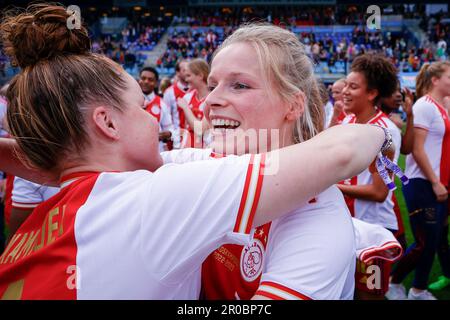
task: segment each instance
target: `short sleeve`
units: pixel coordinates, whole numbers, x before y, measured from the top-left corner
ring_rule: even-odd
[[[248,155],[241,157],[229,157],[218,160],[211,160],[191,162],[182,165],[176,164],[165,165],[155,172],[145,207],[159,214],[147,214],[143,211],[141,237],[143,258],[152,270],[160,270],[160,279],[172,284],[185,277],[188,270],[192,271],[200,268],[203,261],[210,253],[225,243],[247,244],[258,202],[263,182],[264,155]],[[153,241],[146,241],[146,237],[153,237],[165,240],[155,246]]]
[[[428,103],[424,100],[419,100],[413,105],[414,125],[416,127],[422,128],[428,130],[432,127],[433,117],[433,106],[429,103]]]
[[[356,257],[355,253],[354,236],[350,218],[346,215],[345,208],[340,211],[329,212],[329,208],[321,208],[317,210],[313,209],[306,212],[296,212],[281,218],[270,232],[264,271],[261,278],[260,286],[255,294],[277,300],[314,299],[340,299],[351,298],[353,294],[353,287],[348,290],[349,279],[353,281]]]
[[[28,209],[33,208],[40,204],[44,200],[40,191],[42,187],[41,185],[34,183],[18,177],[15,177],[13,186],[12,195],[12,206],[15,208],[24,209]]]
[[[365,222],[358,219],[352,219],[355,231],[356,246],[357,258],[365,263],[367,263],[373,259],[377,258],[392,262],[398,260],[402,254],[402,247],[390,231],[381,226]]]

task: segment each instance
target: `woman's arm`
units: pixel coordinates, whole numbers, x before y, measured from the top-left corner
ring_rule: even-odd
[[[371,201],[380,202],[380,203],[385,201],[390,191],[381,178],[378,173],[372,173],[372,183],[365,185],[345,185],[341,184],[337,185],[340,190],[346,195],[353,198]]]
[[[409,89],[405,88],[405,92],[406,98],[405,96],[404,110],[407,116],[406,125],[405,131],[402,137],[402,140],[400,152],[406,155],[411,153],[413,148],[414,138],[414,115],[412,110],[413,100],[413,95]]]
[[[388,188],[379,174],[376,168],[374,160],[369,167],[369,171],[372,177],[372,183],[365,185],[351,185],[337,184],[338,188],[346,195],[353,198],[371,201],[380,202],[380,203],[385,201],[389,193],[389,189]],[[391,152],[386,156],[391,160],[393,160],[395,153]],[[393,177],[393,173],[389,175],[392,180]]]
[[[448,198],[448,193],[444,185],[440,181],[434,172],[424,148],[424,144],[428,134],[427,130],[421,128],[415,127],[414,130],[414,142],[412,152],[412,154],[417,164],[425,176],[427,180],[431,182],[433,190],[436,196],[438,201],[444,201]]]
[[[20,151],[16,141],[10,138],[0,138],[0,170],[4,171],[15,176],[18,176],[30,181],[41,184],[52,186],[58,186],[59,177],[54,174],[55,173],[39,171],[35,169],[25,166],[21,159],[25,159],[25,156]]]
[[[205,121],[201,121],[196,118],[192,111],[189,107],[188,103],[185,99],[181,98],[178,98],[177,102],[179,107],[182,109],[185,115],[187,121],[190,127],[194,130],[194,134],[201,136],[209,127],[206,120]],[[200,127],[201,131],[198,130]]]
[[[276,150],[267,154],[267,161],[260,199],[253,226],[259,226],[297,208],[330,186],[345,179],[352,177],[366,169],[375,158],[379,151],[385,139],[384,131],[380,128],[368,125],[354,125],[350,126],[336,126],[326,130],[315,137],[303,143]]]
[[[333,112],[332,116],[328,125],[328,127],[331,127],[336,125],[339,124],[339,118],[341,115],[343,111],[343,102],[337,100],[333,106]]]

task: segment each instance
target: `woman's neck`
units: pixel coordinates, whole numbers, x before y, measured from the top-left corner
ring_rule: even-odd
[[[356,119],[356,123],[364,124],[366,123],[374,117],[378,112],[378,111],[375,106],[371,106],[370,108],[364,108],[361,112],[355,113]]]
[[[205,98],[208,94],[208,89],[206,84],[204,83],[203,83],[198,87],[196,88],[197,92],[198,99],[201,100]]]
[[[444,106],[444,98],[445,96],[436,89],[432,89],[431,91],[427,93],[430,96],[436,101],[439,105]]]

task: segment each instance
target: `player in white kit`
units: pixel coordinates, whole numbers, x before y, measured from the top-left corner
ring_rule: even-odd
[[[252,226],[263,224],[299,207],[334,183],[357,173],[367,166],[383,146],[389,145],[385,131],[377,127],[363,126],[330,129],[304,143],[261,154],[163,166],[158,150],[158,124],[143,108],[144,100],[138,83],[119,66],[108,58],[90,52],[90,42],[86,28],[68,30],[66,24],[69,14],[64,7],[37,3],[21,14],[5,19],[0,28],[6,52],[23,70],[13,79],[8,95],[8,124],[17,144],[5,139],[0,140],[0,168],[18,175],[29,171],[14,158],[13,148],[18,146],[34,167],[59,177],[61,191],[37,207],[13,237],[0,259],[0,297],[7,299],[193,299],[199,295],[201,264],[208,254],[221,245],[226,243],[247,244]],[[303,99],[289,102],[277,101],[284,107],[299,110],[304,106]],[[356,152],[361,147],[366,147],[366,154]],[[256,67],[258,77],[264,72]],[[299,90],[296,97],[304,96]],[[42,27],[50,32],[43,34]]]
[[[234,154],[257,153],[259,148],[275,149],[308,140],[322,130],[322,103],[317,82],[314,77],[311,61],[307,58],[302,45],[291,32],[270,25],[255,25],[240,28],[222,44],[215,56],[208,82],[211,92],[206,101],[208,107],[206,116],[213,128],[213,149],[201,150],[189,149],[163,154],[165,162],[185,163],[191,161],[223,157],[217,151],[234,149]],[[254,229],[252,241],[247,245],[224,245],[208,257],[202,268],[202,299],[241,299],[260,298],[283,299],[353,299],[356,252],[355,235],[351,218],[341,193],[336,186],[332,186],[286,216]],[[358,243],[366,242],[365,250],[359,249],[359,257],[365,260],[380,251],[387,252],[388,247],[399,254],[402,250],[388,230],[356,221]],[[308,106],[303,110],[293,110],[279,103],[271,103],[263,98],[266,91],[270,93],[272,101],[282,101],[283,97],[293,99],[288,86],[296,87],[303,92],[309,91]],[[261,136],[266,128],[271,128],[274,133],[284,133],[268,144],[261,140],[249,142],[245,148],[230,145],[234,139],[241,141],[250,137],[250,131],[255,130],[255,136]],[[259,64],[261,70],[276,74],[271,81],[265,73],[262,77],[257,73]],[[301,123],[301,117],[311,119],[311,122]],[[375,242],[380,235],[384,236],[384,242]],[[265,46],[269,48],[269,55],[261,49]],[[368,248],[367,241],[375,246]],[[259,54],[264,58],[258,62]],[[387,259],[395,259],[395,254]],[[279,60],[273,59],[276,54]]]
[[[436,251],[439,257],[443,274],[436,284],[430,288],[441,289],[450,284],[450,255],[448,243],[448,196],[450,181],[450,123],[448,110],[444,107],[445,97],[450,96],[450,62],[446,61],[423,65],[417,79],[417,94],[419,98],[413,106],[414,120],[414,141],[412,154],[408,155],[406,161],[406,174],[411,178],[410,183],[403,188],[405,199],[408,209],[415,241],[408,250],[406,255],[395,268],[391,282],[392,294],[392,299],[401,299],[406,297],[405,289],[401,283],[410,272],[415,269],[415,274],[412,286],[408,294],[408,298],[422,300],[435,300],[434,296],[427,290],[429,276]]]

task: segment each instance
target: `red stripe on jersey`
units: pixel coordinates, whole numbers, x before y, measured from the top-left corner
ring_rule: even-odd
[[[356,116],[355,115],[351,115],[349,121],[348,120],[349,125],[351,123],[356,123]]]
[[[244,185],[244,189],[243,191],[239,209],[237,217],[235,226],[233,230],[234,232],[238,232],[244,211],[247,198],[248,194],[249,186],[251,180],[252,170],[253,172],[254,155],[251,155],[250,162],[247,170],[246,179]]]
[[[260,290],[256,291],[255,295],[258,295],[266,297],[273,300],[286,300],[283,298],[278,296],[271,293],[266,292],[266,291],[265,291]]]
[[[376,122],[385,127],[387,127],[387,125],[385,121],[381,118]]]
[[[176,99],[183,96],[186,92],[179,88],[177,81],[173,86],[174,94],[174,95]]]
[[[12,193],[14,182],[14,175],[7,174],[6,181],[5,191],[4,200],[4,214],[5,224],[9,227],[11,213],[12,207]]]
[[[61,190],[56,195],[39,205],[21,226],[15,234],[8,247],[0,258],[0,297],[10,299],[77,299],[76,276],[76,269],[77,245],[75,235],[75,223],[76,215],[81,206],[86,202],[100,173],[92,173],[88,176],[82,173],[80,178]],[[67,178],[75,178],[76,173]]]
[[[387,115],[386,115],[381,111],[379,111],[372,119],[367,122],[369,124],[377,124],[377,122],[381,120],[383,117],[387,117]]]
[[[162,109],[161,106],[161,98],[157,95],[155,93],[155,97],[150,101],[145,103],[145,110],[149,113],[154,117],[155,117],[158,122],[158,124],[161,120]]]
[[[87,172],[77,172],[65,175],[60,179],[60,184],[62,184],[70,180],[74,180],[74,179],[78,180],[80,178],[94,175],[95,174],[99,174],[99,172],[89,171],[85,171]]]
[[[450,121],[449,116],[446,110],[430,97],[430,98],[435,105],[442,116],[444,123],[445,130],[444,133],[442,145],[440,167],[440,179],[441,183],[449,189],[450,185]]]
[[[265,154],[261,155],[260,165],[257,184],[250,214],[245,231],[245,233],[249,234],[251,230],[255,213],[258,205],[261,191],[262,187],[264,174],[265,160]]]
[[[401,212],[399,207],[397,199],[394,192],[392,194],[392,200],[394,204],[393,210],[394,210],[397,219],[398,225],[398,229],[396,233],[395,232],[395,236],[398,240],[398,236],[399,237],[405,233],[404,225],[402,215],[401,217]]]
[[[210,157],[212,158],[219,159],[225,157],[223,156],[225,155],[214,152],[211,152],[211,153]]]
[[[265,281],[261,282],[260,286],[268,286],[284,292],[303,300],[312,300],[311,298],[296,291],[290,288],[275,282],[269,281]],[[255,293],[258,294],[258,292],[266,293],[268,292],[260,289]],[[279,297],[281,298],[279,299],[285,299],[283,298]]]
[[[359,259],[365,263],[367,263],[371,260],[377,258],[392,262],[393,262],[400,258],[402,254],[403,250],[401,246],[398,242],[390,241],[380,246],[376,247],[369,248],[361,252]]]

